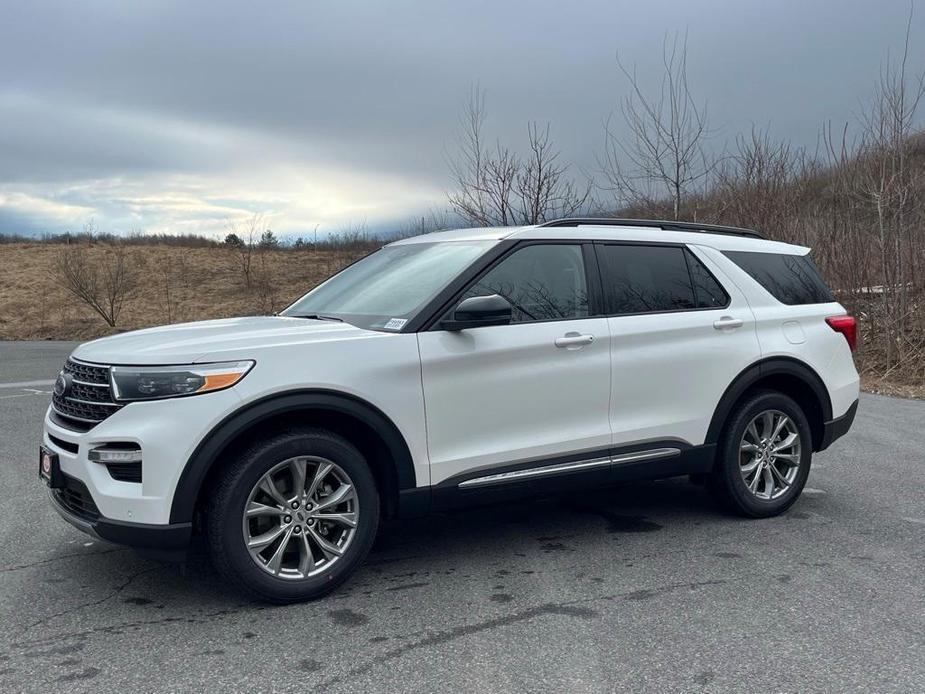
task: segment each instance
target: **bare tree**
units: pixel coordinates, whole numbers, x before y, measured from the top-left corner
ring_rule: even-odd
[[[822,156],[776,142],[759,130],[737,139],[735,149],[716,167],[707,192],[694,200],[704,219],[757,227],[777,239],[812,247],[814,257],[840,302],[863,322],[858,360],[861,374],[895,382],[925,383],[925,230],[925,132],[917,128],[917,116],[925,90],[922,78],[907,74],[911,21],[907,28],[901,58],[885,62],[874,95],[861,114],[858,133],[852,136],[849,123],[835,129],[828,123],[822,131]]]
[[[882,69],[874,98],[862,116],[863,142],[857,157],[860,165],[854,191],[864,203],[873,219],[882,280],[881,298],[887,325],[882,333],[888,370],[911,353],[920,358],[925,352],[925,342],[910,342],[907,334],[910,320],[920,309],[912,300],[913,291],[921,289],[925,262],[925,234],[922,230],[925,219],[925,174],[921,166],[912,165],[916,150],[922,148],[922,137],[913,137],[916,115],[925,90],[924,77],[910,78],[907,71],[913,12],[910,8],[902,57],[897,63],[888,59]]]
[[[566,176],[568,167],[558,163],[559,152],[554,149],[551,141],[549,123],[541,129],[536,122],[528,124],[529,156],[522,161],[516,179],[516,188],[522,224],[537,224],[550,219],[571,216],[581,211],[588,204],[592,184],[581,186]]]
[[[620,207],[650,207],[660,199],[670,197],[674,219],[679,219],[685,199],[693,191],[703,186],[714,167],[703,146],[710,134],[705,104],[698,106],[690,89],[687,76],[687,39],[676,36],[670,41],[667,36],[663,44],[662,59],[663,75],[658,93],[650,96],[645,93],[634,68],[630,70],[617,58],[618,67],[629,83],[630,93],[622,100],[621,109],[625,129],[622,134],[609,117],[604,126],[605,145],[599,164],[605,183],[603,188],[612,194]]]
[[[225,240],[225,244],[229,249],[234,259],[235,267],[242,277],[247,288],[252,286],[254,270],[253,262],[255,253],[265,232],[268,231],[262,214],[256,213],[246,221],[227,221],[226,226],[228,233]]]
[[[116,326],[125,303],[132,295],[137,287],[137,277],[124,245],[117,243],[94,249],[82,244],[64,245],[57,258],[55,276],[65,289],[100,315],[111,328]]]
[[[527,129],[528,156],[522,160],[513,150],[497,141],[493,146],[487,146],[483,132],[485,117],[484,91],[473,89],[461,121],[459,151],[448,161],[454,180],[454,191],[448,194],[448,201],[453,211],[471,224],[482,226],[500,226],[537,224],[554,218],[571,216],[583,210],[590,201],[591,184],[581,186],[569,176],[568,166],[559,162],[559,152],[553,147],[549,125],[541,126],[534,122],[529,123]]]

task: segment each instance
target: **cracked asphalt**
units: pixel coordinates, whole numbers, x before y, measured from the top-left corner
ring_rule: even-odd
[[[64,343],[0,343],[0,611],[0,690],[5,691],[261,691],[671,691],[686,692],[925,691],[925,403],[865,395],[850,435],[816,458],[805,494],[786,516],[751,522],[720,514],[705,491],[682,479],[635,485],[570,496],[386,524],[365,567],[335,595],[313,603],[277,608],[249,602],[220,581],[205,559],[196,557],[185,570],[141,559],[129,550],[89,539],[61,521],[48,504],[36,473],[37,449],[49,385],[72,345]]]

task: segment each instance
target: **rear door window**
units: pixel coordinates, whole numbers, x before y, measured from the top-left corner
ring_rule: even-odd
[[[701,308],[720,308],[728,304],[728,296],[716,280],[695,256],[682,247],[653,245],[598,244],[602,275],[607,314],[614,315],[691,310]]]
[[[740,267],[780,302],[789,305],[802,305],[834,302],[835,298],[824,282],[814,263],[806,256],[786,254],[732,251],[727,251],[723,253]]]

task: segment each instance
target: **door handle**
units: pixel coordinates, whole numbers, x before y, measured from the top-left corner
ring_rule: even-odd
[[[576,349],[593,342],[594,336],[590,334],[583,334],[575,332],[567,332],[564,336],[560,337],[555,340],[555,345],[557,348]]]
[[[745,322],[741,319],[734,318],[730,316],[723,316],[713,323],[714,328],[718,330],[732,329],[741,327]]]

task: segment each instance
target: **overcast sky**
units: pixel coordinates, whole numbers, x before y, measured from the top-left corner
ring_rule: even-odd
[[[562,157],[579,170],[593,170],[604,118],[618,107],[627,86],[616,68],[616,53],[654,86],[665,32],[688,32],[690,83],[720,130],[714,147],[755,123],[799,144],[814,145],[821,123],[850,121],[870,93],[886,56],[900,51],[910,4],[905,0],[767,0],[443,1],[222,2],[149,0],[80,1],[0,0],[0,232],[39,233],[79,229],[92,216],[101,230],[221,234],[227,221],[265,212],[278,234],[323,233],[365,222],[370,228],[446,207],[447,153],[453,149],[458,116],[474,83],[485,89],[490,134],[520,146],[528,120],[549,121]],[[925,8],[921,6],[913,19],[912,69],[925,69]]]

